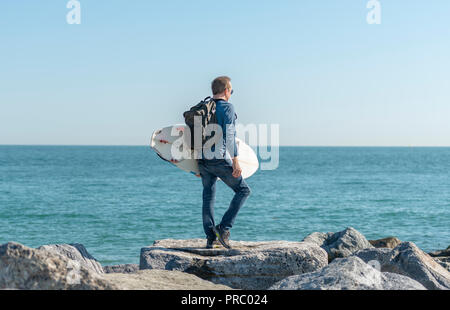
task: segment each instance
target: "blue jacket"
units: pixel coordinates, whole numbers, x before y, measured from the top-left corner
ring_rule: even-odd
[[[236,143],[236,133],[235,124],[237,117],[234,108],[232,104],[222,99],[216,99],[216,115],[217,123],[221,126],[223,134],[223,144],[220,150],[221,154],[225,157],[225,150],[228,149],[229,154],[233,157],[238,156],[238,151]],[[228,124],[228,136],[226,131]]]

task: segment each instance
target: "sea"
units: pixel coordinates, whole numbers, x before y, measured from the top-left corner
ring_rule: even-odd
[[[160,239],[176,239],[205,238],[202,225],[202,190],[201,179],[180,170],[159,158],[149,147],[141,146],[0,146],[0,245],[12,240],[34,248],[45,244],[80,243],[103,265],[139,263],[140,249]],[[246,180],[253,192],[240,211],[231,232],[231,239],[251,241],[281,240],[300,241],[312,232],[337,232],[349,227],[357,229],[368,239],[377,239],[390,236],[413,242],[424,251],[444,249],[450,245],[450,148],[416,147],[279,147],[279,167],[274,170],[260,170]],[[218,223],[228,207],[234,193],[220,180],[217,185],[215,216]]]

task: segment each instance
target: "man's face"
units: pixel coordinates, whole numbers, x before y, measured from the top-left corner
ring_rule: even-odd
[[[229,86],[229,88],[226,88],[225,92],[225,96],[227,101],[231,98],[232,92],[232,85],[230,81]]]

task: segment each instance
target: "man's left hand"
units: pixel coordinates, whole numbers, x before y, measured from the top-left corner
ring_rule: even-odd
[[[238,161],[237,157],[236,157],[234,158],[233,159],[233,163],[232,168],[233,166],[233,172],[232,174],[234,178],[237,178],[241,176],[242,170]]]

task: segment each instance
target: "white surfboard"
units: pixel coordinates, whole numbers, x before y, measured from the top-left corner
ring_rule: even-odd
[[[150,146],[162,159],[171,163],[180,169],[195,175],[200,174],[196,158],[196,151],[188,150],[183,150],[181,146],[184,136],[184,131],[189,128],[184,124],[165,127],[157,130],[156,129],[152,135]],[[239,157],[239,163],[242,169],[242,177],[245,179],[251,176],[258,170],[259,164],[258,159],[253,149],[240,139],[236,138],[236,142],[238,149]],[[175,153],[174,150],[178,150]]]

